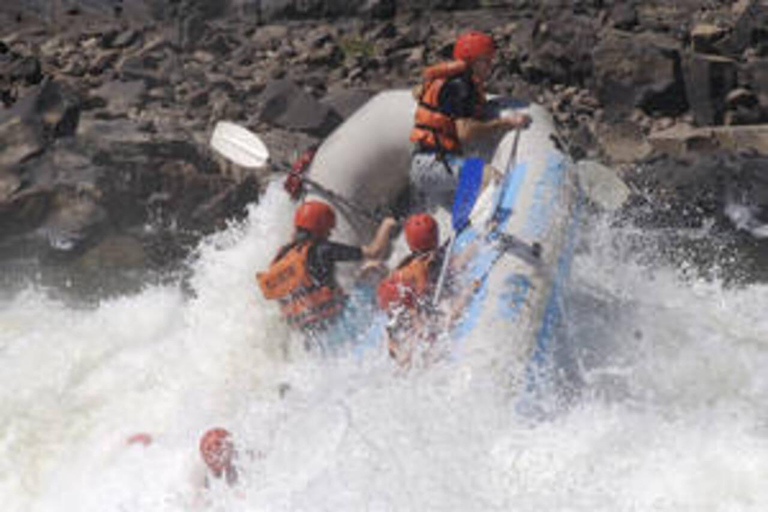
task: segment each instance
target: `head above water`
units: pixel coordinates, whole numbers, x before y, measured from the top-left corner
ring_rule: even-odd
[[[310,200],[305,202],[297,208],[294,217],[294,224],[296,228],[306,231],[315,238],[327,238],[330,234],[336,224],[336,216],[332,207],[325,202],[314,200]]]
[[[231,434],[226,429],[220,428],[214,428],[205,432],[200,441],[199,449],[204,462],[217,478],[231,469],[235,452]]]

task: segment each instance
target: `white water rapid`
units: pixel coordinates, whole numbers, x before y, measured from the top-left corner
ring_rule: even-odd
[[[653,263],[652,234],[617,232],[602,223],[582,235],[565,304],[569,367],[564,370],[571,389],[560,391],[556,413],[542,420],[520,414],[504,383],[521,368],[503,357],[504,347],[516,342],[500,332],[481,332],[464,345],[461,358],[406,373],[396,371],[383,350],[325,358],[304,351],[279,320],[276,307],[260,298],[252,275],[266,266],[276,246],[285,240],[292,205],[274,186],[245,222],[207,239],[191,269],[191,297],[178,285],[152,286],[140,293],[78,308],[56,300],[32,282],[23,292],[0,296],[0,501],[3,512],[328,511],[765,511],[768,505],[768,287],[759,284],[733,290]],[[241,480],[235,489],[216,482],[208,489],[202,485],[203,470],[197,447],[201,433],[213,426],[227,427],[237,439]],[[125,441],[137,432],[152,435],[150,445]]]

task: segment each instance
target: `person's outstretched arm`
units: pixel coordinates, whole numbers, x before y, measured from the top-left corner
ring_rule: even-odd
[[[390,240],[392,232],[397,227],[397,221],[392,217],[387,217],[379,225],[373,240],[368,244],[361,247],[363,255],[366,259],[383,259],[390,246]]]

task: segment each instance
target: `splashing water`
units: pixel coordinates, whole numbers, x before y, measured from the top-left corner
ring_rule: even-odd
[[[763,369],[768,361],[768,320],[764,314],[768,286],[727,289],[718,282],[683,278],[679,270],[643,263],[635,248],[640,237],[647,252],[653,252],[653,234],[618,232],[604,223],[584,234],[567,295],[562,372],[559,413],[541,422],[519,414],[504,382],[521,369],[520,362],[504,360],[504,347],[516,342],[503,333],[479,330],[462,349],[462,357],[406,373],[394,368],[384,349],[327,358],[306,351],[281,323],[275,306],[261,299],[253,282],[253,272],[266,267],[276,246],[288,238],[283,225],[292,206],[277,189],[270,189],[248,220],[204,241],[192,266],[191,297],[178,286],[153,286],[140,293],[79,309],[64,305],[33,286],[0,302],[0,501],[12,511],[367,510],[606,510],[764,510],[768,504],[768,384]],[[197,444],[201,433],[213,426],[227,427],[237,439],[241,480],[236,489],[214,482],[206,489]],[[135,433],[148,433],[151,444],[125,442]]]

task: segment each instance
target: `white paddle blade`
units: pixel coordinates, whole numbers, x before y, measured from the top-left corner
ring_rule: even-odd
[[[255,134],[243,127],[227,121],[220,121],[215,126],[210,143],[211,147],[223,156],[239,166],[250,168],[256,168],[263,167],[269,159],[269,151],[260,138]]]

